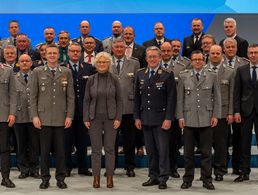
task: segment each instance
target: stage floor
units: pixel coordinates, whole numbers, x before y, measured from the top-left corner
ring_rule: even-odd
[[[181,190],[180,186],[182,182],[183,169],[179,169],[179,172],[182,178],[178,179],[170,178],[167,183],[169,187],[165,190],[159,190],[157,186],[147,187],[142,187],[141,184],[148,179],[147,169],[145,168],[135,169],[136,174],[136,178],[129,178],[125,175],[125,171],[122,169],[118,169],[115,171],[114,182],[114,188],[110,189],[106,188],[106,179],[103,175],[101,178],[101,188],[97,189],[92,189],[92,177],[80,176],[77,173],[74,169],[71,176],[65,180],[68,186],[66,190],[61,190],[56,187],[56,182],[54,176],[54,169],[51,169],[51,173],[52,177],[50,181],[50,187],[46,190],[39,190],[40,179],[27,178],[22,180],[18,178],[19,172],[15,169],[11,171],[11,179],[16,185],[16,189],[8,189],[0,185],[0,191],[1,195],[9,194],[14,195],[36,195],[59,195],[86,194],[91,195],[95,194],[112,195],[130,195],[134,194],[143,195],[156,194],[160,193],[173,195],[178,194],[185,195],[208,194],[206,193],[229,195],[256,194],[258,190],[258,168],[253,168],[250,176],[250,180],[242,183],[234,183],[233,181],[236,176],[229,174],[224,177],[224,181],[220,182],[213,181],[216,189],[215,191],[209,191],[202,187],[202,183],[199,179],[200,175],[200,169],[196,169],[195,179],[191,188],[187,190]],[[104,169],[102,169],[102,173],[104,173]],[[231,173],[231,169],[229,169],[229,173]]]

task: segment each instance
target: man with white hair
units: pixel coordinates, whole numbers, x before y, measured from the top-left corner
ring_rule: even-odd
[[[237,35],[237,24],[235,19],[233,18],[226,18],[224,21],[224,30],[226,37],[230,37],[234,38],[237,42],[237,56],[242,57],[248,58],[247,57],[247,49],[249,44],[248,44],[247,40],[246,40],[242,38]],[[224,39],[220,41],[220,46],[223,47],[223,43]]]

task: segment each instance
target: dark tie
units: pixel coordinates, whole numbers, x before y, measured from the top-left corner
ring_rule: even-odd
[[[196,76],[197,81],[199,81],[199,77],[200,75],[197,71]]]
[[[116,66],[118,74],[120,73],[120,64],[121,60],[117,60],[117,66]]]
[[[165,63],[163,64],[166,69],[168,66],[168,65],[169,64]]]
[[[209,54],[205,54],[205,55],[206,60],[205,58],[206,65],[208,63],[209,59]]]
[[[92,61],[91,63],[93,55],[88,55],[88,57],[87,55],[88,59],[87,63],[92,64]]]
[[[73,64],[73,69],[75,73],[79,72],[77,70],[77,64]]]
[[[252,82],[253,86],[256,86],[256,82],[257,78],[256,69],[258,67],[254,66],[251,68],[253,69],[252,72]]]
[[[155,72],[156,71],[152,70],[149,72],[151,73],[149,79],[152,79],[154,76]]]
[[[228,63],[228,65],[232,67],[232,60],[229,60]]]
[[[217,67],[215,66],[213,66],[213,70],[216,71],[217,69]]]
[[[161,41],[159,39],[158,44],[159,49],[161,45]]]
[[[197,35],[196,37],[195,35],[195,40],[194,44],[197,44],[198,40],[199,40]]]
[[[172,59],[175,61],[176,61],[177,57],[175,55]]]
[[[56,71],[53,69],[52,68],[51,72],[53,76],[54,78],[55,76]]]
[[[27,84],[28,81],[28,74],[24,74],[24,79]]]
[[[16,46],[16,38],[13,39],[14,46]]]

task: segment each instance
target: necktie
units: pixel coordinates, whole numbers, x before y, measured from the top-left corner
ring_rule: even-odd
[[[256,68],[258,67],[254,66],[251,68],[253,69],[252,72],[252,83],[254,87],[256,84],[257,77],[256,70]]]
[[[121,60],[117,60],[117,66],[116,66],[118,74],[120,73],[120,64]]]
[[[199,77],[200,75],[197,71],[196,75],[197,81],[199,81]]]
[[[161,45],[161,41],[159,39],[158,44],[159,49]]]
[[[155,73],[155,71],[153,70],[150,71],[150,75],[149,79],[153,78]]]
[[[229,60],[228,63],[228,65],[232,67],[232,60]]]
[[[209,54],[205,54],[205,55],[206,60],[205,58],[206,65],[208,63],[209,59]]]
[[[213,66],[213,70],[216,71],[217,69],[217,67],[215,66]]]
[[[88,57],[87,55],[88,59],[87,63],[91,64],[92,62],[91,63],[93,55],[88,55]]]
[[[174,55],[172,59],[175,61],[176,61],[177,57],[175,56]]]
[[[24,79],[27,84],[28,81],[28,74],[24,74]]]
[[[51,72],[53,76],[54,78],[55,76],[56,71],[53,69],[52,68]]]
[[[14,46],[16,46],[16,38],[13,39]]]
[[[131,47],[130,46],[126,46],[125,54],[127,58],[130,58],[131,56]]]
[[[199,40],[197,34],[195,37],[195,43],[194,41],[195,45],[198,41]]]
[[[73,69],[75,73],[79,72],[77,70],[77,64],[73,64]]]
[[[165,63],[163,64],[166,69],[168,66],[168,65],[169,64]]]

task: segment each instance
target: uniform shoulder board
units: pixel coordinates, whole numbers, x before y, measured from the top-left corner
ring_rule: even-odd
[[[189,72],[189,71],[190,70],[186,69],[179,72],[181,73],[178,74],[183,74]]]
[[[227,64],[224,64],[224,67],[234,70],[234,67]]]
[[[209,72],[216,73],[216,71],[210,68],[208,68],[207,71]]]
[[[170,73],[170,71],[163,67],[161,67],[161,70],[165,72]]]
[[[189,62],[192,61],[190,59],[184,56],[183,57],[184,59]]]
[[[2,68],[12,68],[10,65],[3,63],[1,65]]]
[[[250,61],[250,60],[244,57],[241,58],[244,60],[244,61],[249,63]]]
[[[136,71],[138,72],[142,71],[146,69],[146,67],[142,68],[141,68]]]

